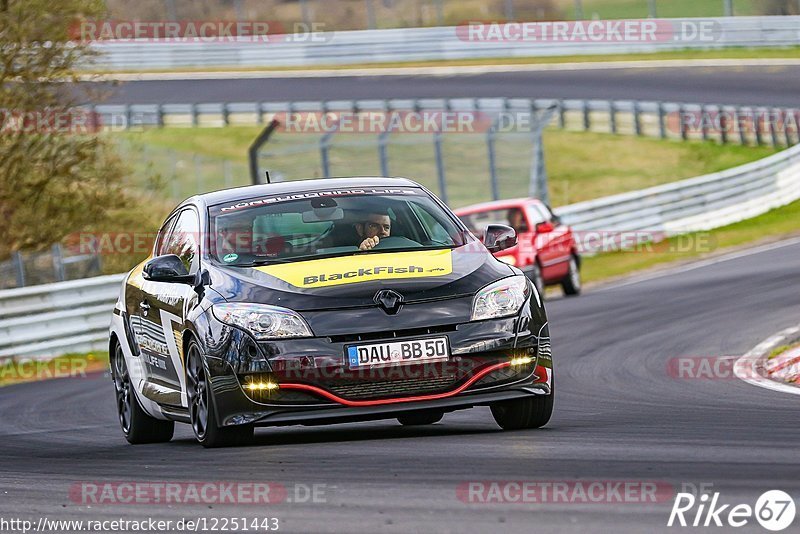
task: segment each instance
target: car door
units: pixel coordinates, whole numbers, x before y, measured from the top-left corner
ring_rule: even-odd
[[[197,304],[198,296],[190,284],[159,282],[145,280],[142,285],[141,298],[139,305],[139,329],[142,335],[136,337],[145,366],[148,379],[145,395],[161,404],[186,407],[187,403],[183,357],[181,342],[185,317],[188,309]],[[186,208],[178,213],[172,226],[158,249],[159,255],[174,254],[179,257],[190,274],[194,274],[199,270],[200,248],[200,228],[198,212],[193,208]]]
[[[148,382],[152,373],[148,370],[152,364],[153,352],[160,352],[156,349],[165,344],[163,330],[155,319],[155,314],[150,314],[150,306],[152,287],[152,283],[143,278],[144,261],[132,271],[128,279],[125,294],[125,305],[131,339],[132,350],[141,360],[145,367],[145,378]],[[151,257],[147,260],[163,254],[170,235],[170,231],[176,222],[177,215],[169,217],[162,226],[158,233]]]
[[[566,228],[557,221],[547,207],[536,202],[528,205],[528,213],[535,232],[534,241],[537,251],[538,260],[540,264],[545,282],[554,282],[566,276],[569,266],[569,253],[565,251],[563,246],[566,232]],[[541,223],[549,223],[552,228],[548,231],[543,232],[537,230],[537,225]]]

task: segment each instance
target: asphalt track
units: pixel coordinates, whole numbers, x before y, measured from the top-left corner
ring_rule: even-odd
[[[99,84],[109,91],[105,103],[124,104],[283,101],[302,101],[392,98],[497,97],[638,100],[720,104],[800,106],[800,66],[695,67],[688,67],[517,72],[496,72],[460,75],[293,77],[289,73],[285,78],[229,79],[221,73],[219,79],[203,80],[122,81],[118,86]]]
[[[737,379],[693,380],[670,376],[667,363],[675,357],[741,355],[772,333],[800,322],[800,243],[796,240],[771,249],[649,279],[597,289],[577,298],[549,302],[558,393],[554,418],[544,430],[500,432],[486,408],[448,414],[441,423],[420,429],[405,428],[392,421],[321,427],[293,427],[257,430],[257,445],[244,448],[204,451],[182,424],[173,443],[133,447],[125,443],[116,421],[112,385],[107,378],[70,379],[0,388],[0,518],[177,519],[184,517],[279,517],[284,532],[665,532],[673,498],[656,504],[514,503],[465,503],[457,498],[457,487],[464,481],[597,481],[646,481],[666,484],[672,493],[687,484],[712,484],[722,503],[754,503],[765,490],[780,489],[800,498],[800,462],[797,455],[799,397],[755,387]],[[293,490],[294,484],[325,484],[325,502],[276,504],[272,506],[142,505],[81,505],[70,500],[70,487],[78,481],[206,481],[276,481]],[[752,518],[745,532],[764,532]]]

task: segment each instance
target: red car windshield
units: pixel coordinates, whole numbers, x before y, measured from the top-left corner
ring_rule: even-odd
[[[484,235],[487,225],[494,224],[500,224],[510,226],[515,229],[517,233],[521,233],[530,231],[531,225],[537,224],[543,220],[531,221],[526,215],[520,207],[505,208],[483,211],[465,215],[458,216],[470,230],[476,235]]]

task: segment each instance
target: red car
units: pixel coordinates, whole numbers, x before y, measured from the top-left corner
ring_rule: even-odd
[[[478,204],[454,210],[456,214],[476,236],[481,237],[489,224],[500,224],[510,226],[516,230],[518,240],[516,245],[496,253],[498,259],[521,269],[531,279],[542,294],[546,285],[561,285],[565,295],[578,295],[581,290],[580,266],[581,261],[571,227],[563,224],[547,205],[539,200],[531,198],[523,198]]]

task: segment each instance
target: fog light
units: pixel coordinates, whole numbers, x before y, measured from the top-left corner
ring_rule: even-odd
[[[516,357],[511,359],[510,364],[512,366],[519,366],[528,364],[532,363],[533,360],[534,359],[528,356],[523,356],[525,357]]]
[[[270,390],[279,389],[279,384],[269,381],[267,382],[251,382],[245,385],[246,389],[253,391],[266,390]]]

